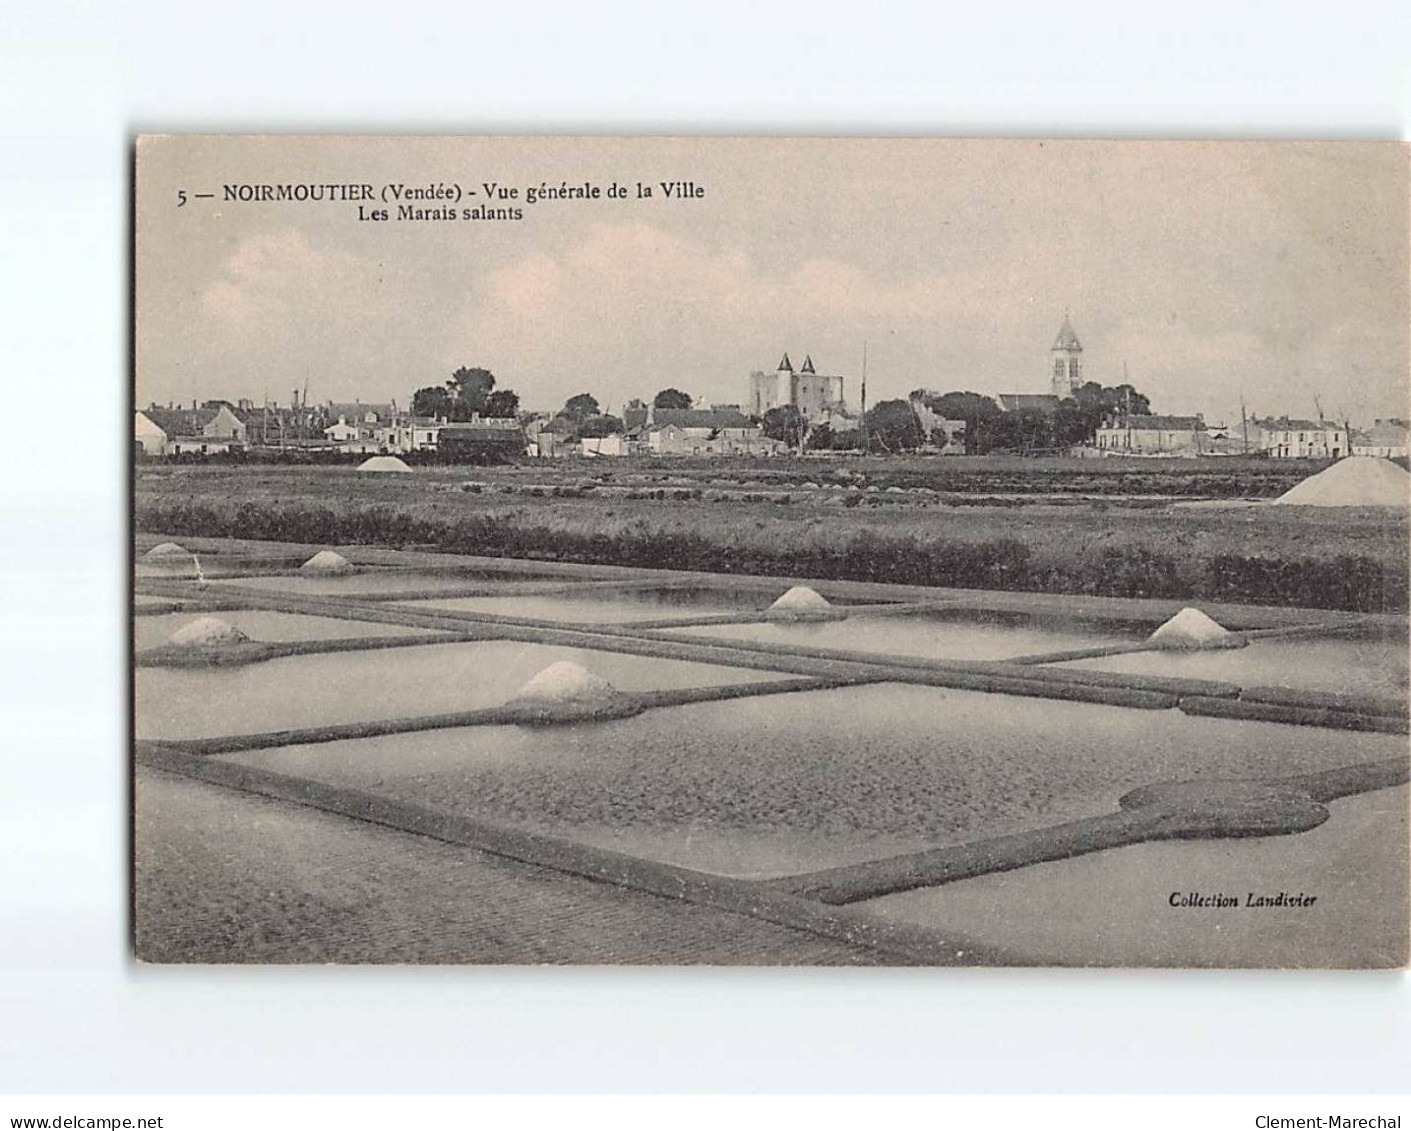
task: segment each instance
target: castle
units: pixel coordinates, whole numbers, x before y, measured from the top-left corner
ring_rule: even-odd
[[[791,404],[807,420],[815,423],[844,413],[844,380],[842,375],[818,374],[810,355],[806,355],[802,367],[796,372],[786,352],[774,372],[754,371],[750,373],[746,412],[753,417],[761,417],[771,409]]]

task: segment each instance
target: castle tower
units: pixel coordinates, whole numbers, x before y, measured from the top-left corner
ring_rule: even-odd
[[[1066,312],[1063,323],[1051,351],[1051,391],[1054,396],[1063,399],[1073,396],[1084,382],[1082,371],[1082,346],[1071,324],[1069,317]]]

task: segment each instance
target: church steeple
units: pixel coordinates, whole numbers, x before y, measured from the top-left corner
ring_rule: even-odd
[[[1082,368],[1082,346],[1071,323],[1069,315],[1066,311],[1063,322],[1051,351],[1052,357],[1051,376],[1052,394],[1061,399],[1067,398],[1076,393],[1083,383]]]
[[[1056,351],[1061,350],[1082,352],[1082,346],[1073,328],[1069,314],[1065,311],[1063,322],[1053,348]]]

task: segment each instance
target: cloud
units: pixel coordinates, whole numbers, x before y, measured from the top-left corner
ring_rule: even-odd
[[[553,404],[590,383],[615,405],[673,382],[716,396],[740,396],[749,369],[772,366],[783,348],[831,355],[835,366],[852,361],[861,344],[853,327],[874,324],[896,327],[936,321],[946,289],[943,275],[888,283],[851,264],[824,258],[809,259],[783,272],[774,271],[738,249],[713,246],[645,224],[593,224],[557,257],[533,251],[485,273],[464,316],[461,332],[451,348],[476,356],[509,381],[525,385],[534,404]]]

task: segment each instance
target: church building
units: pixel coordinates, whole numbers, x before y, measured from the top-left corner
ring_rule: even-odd
[[[1084,382],[1082,357],[1083,349],[1067,313],[1051,350],[1050,391],[1045,394],[1008,393],[997,394],[994,400],[1004,412],[1035,410],[1047,413],[1055,413],[1060,402],[1075,395]]]

